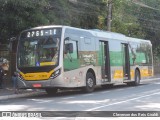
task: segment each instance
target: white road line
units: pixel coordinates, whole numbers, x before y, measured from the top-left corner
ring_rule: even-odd
[[[118,102],[110,104],[97,107],[86,110],[84,111],[92,111],[100,109],[106,107],[110,106],[124,103],[136,100],[147,97],[152,96],[159,94],[160,94],[160,92],[155,92],[157,93],[154,93],[147,95],[142,96],[130,99],[123,101]]]
[[[125,88],[121,89],[117,89],[113,91],[118,91],[127,90]]]
[[[86,95],[81,95],[84,96],[90,96],[95,94],[84,94]]]
[[[74,97],[66,97],[61,99],[66,99],[64,100],[68,99],[76,98]]]
[[[99,93],[103,93],[103,94],[111,92],[112,91],[104,91]]]
[[[133,89],[139,87],[137,86],[133,87],[128,87],[124,90],[129,89]]]

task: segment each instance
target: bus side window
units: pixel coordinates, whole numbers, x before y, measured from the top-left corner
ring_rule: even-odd
[[[142,55],[143,53],[143,58],[141,55],[141,60],[140,58],[141,61],[142,66],[143,65],[147,65],[145,66],[153,64],[152,63],[152,59],[151,50],[151,46],[150,45],[145,43],[141,43],[139,49],[139,50],[141,53]]]
[[[64,47],[67,47],[65,48],[64,49],[64,70],[67,71],[73,70],[79,68],[80,64],[79,66],[78,51],[78,42],[73,40],[65,40]]]

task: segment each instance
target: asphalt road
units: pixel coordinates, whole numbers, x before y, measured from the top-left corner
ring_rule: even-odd
[[[82,91],[77,90],[63,91],[59,93],[54,96],[50,96],[43,92],[39,94],[27,97],[18,98],[14,99],[1,100],[0,103],[0,111],[160,111],[160,79],[156,79],[156,80],[143,81],[139,86],[133,86],[121,85],[115,86],[111,88],[106,89],[102,88],[98,88],[92,93],[87,94],[82,92]]]

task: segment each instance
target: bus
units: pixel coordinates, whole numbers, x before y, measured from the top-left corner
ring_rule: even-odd
[[[93,92],[96,86],[102,86],[106,87],[110,85],[122,83],[126,83],[128,85],[139,85],[141,79],[147,78],[153,76],[153,68],[152,45],[149,40],[145,40],[134,38],[128,37],[122,34],[98,30],[97,29],[89,30],[81,29],[68,26],[56,25],[51,25],[49,26],[45,26],[37,27],[30,29],[22,31],[19,37],[18,44],[17,53],[16,68],[18,75],[18,87],[24,89],[44,89],[48,94],[52,94],[56,93],[58,89],[71,88],[82,88],[87,92]]]

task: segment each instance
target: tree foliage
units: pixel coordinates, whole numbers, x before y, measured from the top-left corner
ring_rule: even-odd
[[[37,26],[46,25],[56,24],[65,25],[83,28],[88,29],[99,29],[106,30],[108,4],[108,0],[0,0],[0,29],[1,27],[0,35],[0,43],[7,43],[7,39],[14,36],[18,36],[22,30]],[[112,31],[124,34],[128,36],[151,40],[154,47],[155,54],[158,55],[158,50],[160,53],[160,47],[159,42],[160,34],[160,1],[158,0],[112,0],[113,4],[112,13]]]
[[[29,28],[35,26],[46,24],[48,23],[48,19],[46,17],[45,13],[45,9],[47,9],[48,4],[46,0],[1,0],[0,3],[0,24],[1,31],[0,34],[0,39],[2,42],[6,42],[7,39],[13,36],[17,36],[19,33],[21,31],[27,28]]]

